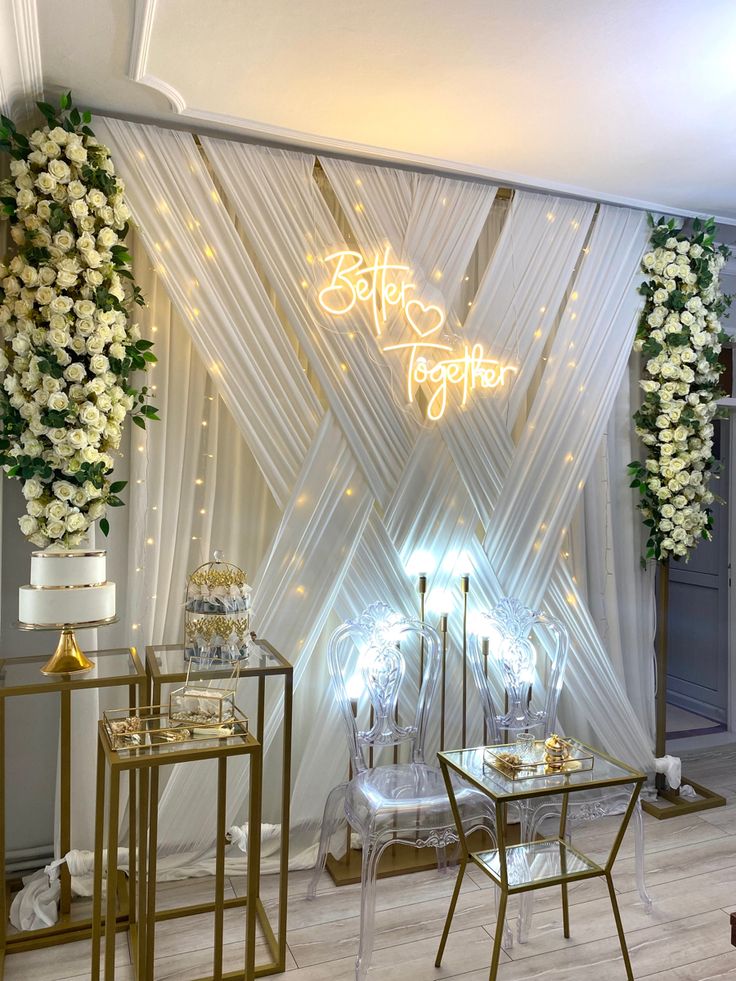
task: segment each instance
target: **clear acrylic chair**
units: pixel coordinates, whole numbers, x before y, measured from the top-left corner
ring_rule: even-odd
[[[440,669],[439,638],[433,627],[395,613],[383,603],[375,603],[354,620],[347,621],[334,632],[328,644],[328,663],[335,696],[346,726],[353,773],[352,780],[333,789],[325,806],[318,858],[306,895],[313,900],[324,867],[330,840],[344,817],[362,841],[361,912],[359,951],[356,963],[356,979],[367,977],[373,947],[376,880],[380,858],[387,846],[397,842],[417,847],[435,847],[440,867],[445,864],[445,849],[459,840],[440,769],[424,762],[424,743]],[[424,673],[412,724],[400,725],[396,706],[408,668],[402,645],[413,634],[420,638],[424,649]],[[495,841],[492,809],[486,796],[471,788],[458,788],[458,804],[467,832],[484,828]],[[347,667],[356,646],[358,650],[358,673],[373,709],[374,722],[369,730],[360,730],[348,696]],[[364,749],[398,746],[409,744],[411,762],[368,766]],[[401,706],[410,704],[404,691]]]
[[[529,732],[539,739],[548,737],[555,728],[558,703],[563,684],[569,649],[569,636],[564,624],[544,612],[531,610],[515,598],[505,598],[490,612],[479,614],[469,647],[471,670],[481,698],[490,743],[514,742],[519,733]],[[624,809],[627,800],[613,790],[605,793],[593,792],[583,799],[570,797],[567,815],[568,837],[570,827]],[[532,841],[545,820],[560,816],[560,805],[552,800],[543,798],[544,803],[519,807],[521,841]],[[646,889],[644,865],[645,860],[644,825],[641,804],[638,800],[633,816],[635,832],[636,878],[639,894],[646,911],[651,911],[652,901]],[[519,943],[527,941],[533,913],[533,893],[521,896],[521,912],[518,928]],[[496,706],[493,680],[499,681],[506,698],[503,709]],[[537,661],[537,645],[549,658],[546,673]]]

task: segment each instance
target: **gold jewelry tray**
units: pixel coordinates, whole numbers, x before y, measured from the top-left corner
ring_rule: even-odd
[[[143,707],[140,716],[131,716],[129,710],[112,710],[103,712],[103,722],[111,747],[115,750],[134,750],[171,744],[184,745],[195,744],[204,740],[221,739],[249,735],[249,719],[235,706],[235,716],[222,723],[218,722],[209,723],[197,722],[188,725],[185,720],[172,719],[168,712],[168,706]],[[120,723],[129,722],[130,727],[122,729]]]
[[[545,759],[545,747],[544,740],[536,740],[534,743],[535,759],[522,762],[504,758],[514,756],[514,743],[485,747],[483,754],[483,765],[496,770],[508,779],[517,780],[539,779],[560,774],[564,775],[575,772],[592,771],[594,764],[594,756],[588,753],[572,742],[561,740],[562,745],[568,752],[568,758],[564,760],[560,768],[551,768]]]

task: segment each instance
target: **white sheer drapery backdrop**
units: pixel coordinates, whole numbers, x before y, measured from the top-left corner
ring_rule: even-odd
[[[156,381],[166,422],[131,444],[128,624],[138,624],[139,642],[180,640],[183,578],[212,545],[235,546],[244,565],[256,569],[256,626],[294,661],[298,685],[293,820],[303,828],[294,852],[313,844],[326,792],[344,776],[341,731],[332,709],[322,654],[325,629],[380,596],[406,610],[416,601],[406,567],[414,551],[431,546],[437,565],[434,586],[451,584],[463,551],[472,565],[472,603],[485,606],[515,587],[528,602],[545,602],[568,621],[574,636],[574,664],[564,720],[569,729],[592,731],[599,744],[650,767],[651,611],[644,579],[638,579],[638,536],[618,533],[630,504],[619,463],[627,454],[625,367],[637,306],[632,285],[647,232],[637,213],[541,196],[516,193],[494,249],[482,230],[499,230],[492,187],[327,159],[321,162],[343,212],[332,214],[313,176],[313,156],[204,139],[202,154],[190,135],[110,120],[98,128],[117,161],[157,279],[141,285],[157,301],[147,315],[161,360]],[[469,411],[449,413],[448,422],[428,432],[404,405],[359,312],[348,326],[354,338],[319,319],[314,304],[321,250],[344,240],[346,221],[362,249],[385,240],[425,272],[440,268],[447,304],[462,318],[461,304],[473,301],[462,331],[523,365],[508,400],[476,398]],[[205,868],[211,847],[212,803],[207,775],[185,766],[168,781],[162,801],[162,842],[180,871]],[[535,550],[534,523],[553,524],[556,537]],[[447,738],[457,739],[460,706],[452,698]],[[210,526],[224,517],[239,522],[228,538]],[[231,793],[233,817],[242,812],[243,781]],[[279,729],[280,705],[272,704],[269,738]],[[526,490],[543,485],[546,499],[532,505]],[[584,521],[572,517],[585,498]],[[310,386],[304,356],[319,385]],[[136,252],[137,275],[147,265]],[[563,558],[568,537],[573,559]],[[529,424],[546,428],[536,438]],[[353,208],[357,186],[362,210]],[[458,685],[455,659],[450,684]],[[608,565],[599,559],[605,542]]]

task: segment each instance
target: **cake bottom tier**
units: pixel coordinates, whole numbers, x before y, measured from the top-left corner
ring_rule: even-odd
[[[19,591],[19,621],[24,624],[39,626],[49,626],[65,624],[79,624],[109,619],[115,616],[115,582],[106,582],[98,585],[62,588],[35,588],[31,586],[22,586]]]

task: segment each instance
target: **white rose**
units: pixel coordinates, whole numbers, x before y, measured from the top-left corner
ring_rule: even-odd
[[[96,209],[104,207],[107,203],[107,199],[104,193],[98,189],[91,189],[87,194],[87,200],[90,206]]]
[[[67,481],[59,480],[54,482],[52,486],[54,494],[60,501],[68,502],[72,497],[75,491],[75,487]],[[61,515],[50,515],[53,517],[58,517]]]
[[[104,279],[103,275],[97,270],[88,268],[84,274],[85,281],[92,287],[96,287],[102,284]]]
[[[100,421],[100,413],[96,406],[89,402],[84,402],[79,409],[79,418],[82,423],[89,427],[96,427]]]
[[[49,172],[41,172],[36,179],[35,183],[41,192],[50,195],[58,185],[56,180]]]
[[[118,236],[112,228],[108,227],[102,228],[97,237],[97,243],[99,248],[103,250],[109,250],[112,246],[116,244],[118,240]]]
[[[21,533],[26,537],[36,533],[38,531],[39,523],[36,517],[27,514],[20,517],[19,522]]]
[[[79,453],[83,461],[89,463],[94,463],[98,462],[100,455],[99,451],[93,446],[87,446]]]
[[[21,273],[21,278],[26,286],[35,286],[38,282],[38,271],[34,266],[26,265]]]
[[[76,450],[80,450],[88,444],[88,439],[86,433],[81,429],[74,429],[69,431],[66,437],[68,444]]]
[[[87,353],[91,355],[96,355],[101,354],[105,346],[104,339],[98,334],[89,337],[86,344]]]
[[[55,411],[62,411],[68,407],[68,398],[66,394],[62,392],[56,392],[51,394],[48,401],[48,408]]]
[[[86,190],[85,186],[80,180],[72,180],[68,185],[67,190],[69,198],[73,200],[77,200],[82,198],[85,196]]]
[[[99,267],[102,263],[102,259],[100,253],[94,249],[90,249],[83,254],[83,258],[88,267],[95,269]]]
[[[90,360],[90,370],[95,374],[99,375],[107,371],[109,367],[109,362],[107,357],[101,354],[95,354]]]
[[[60,539],[65,533],[66,527],[64,521],[58,520],[51,520],[46,523],[46,533],[50,539]]]
[[[30,478],[24,482],[22,490],[23,495],[26,500],[33,500],[39,498],[43,493],[43,486],[40,481],[35,478]]]
[[[88,526],[87,518],[78,511],[71,513],[66,520],[66,527],[68,531],[73,532],[83,530],[85,530]]]
[[[84,163],[87,159],[87,150],[79,143],[69,143],[66,147],[65,152],[68,159],[77,164]]]
[[[88,510],[88,515],[91,520],[96,520],[104,515],[106,511],[106,505],[101,500],[95,500],[90,506]]]
[[[64,161],[60,159],[54,159],[49,162],[48,171],[58,183],[68,183],[70,176],[70,169],[68,164]]]
[[[123,224],[128,221],[131,215],[129,208],[124,202],[115,204],[113,209],[114,217],[116,222]]]
[[[86,299],[78,300],[74,305],[75,312],[79,318],[90,318],[94,316],[96,307],[93,301]]]
[[[33,207],[37,199],[35,194],[31,190],[25,189],[21,189],[16,196],[16,200],[17,206],[21,209],[29,209]]]
[[[45,512],[47,517],[52,520],[60,520],[64,518],[68,512],[68,506],[66,502],[58,499],[53,499],[46,507]]]
[[[80,219],[86,217],[88,214],[88,207],[85,201],[78,199],[72,201],[69,207],[71,215],[76,219]]]
[[[78,383],[84,380],[86,373],[83,365],[77,362],[71,364],[65,369],[64,374],[65,378],[70,382]]]

